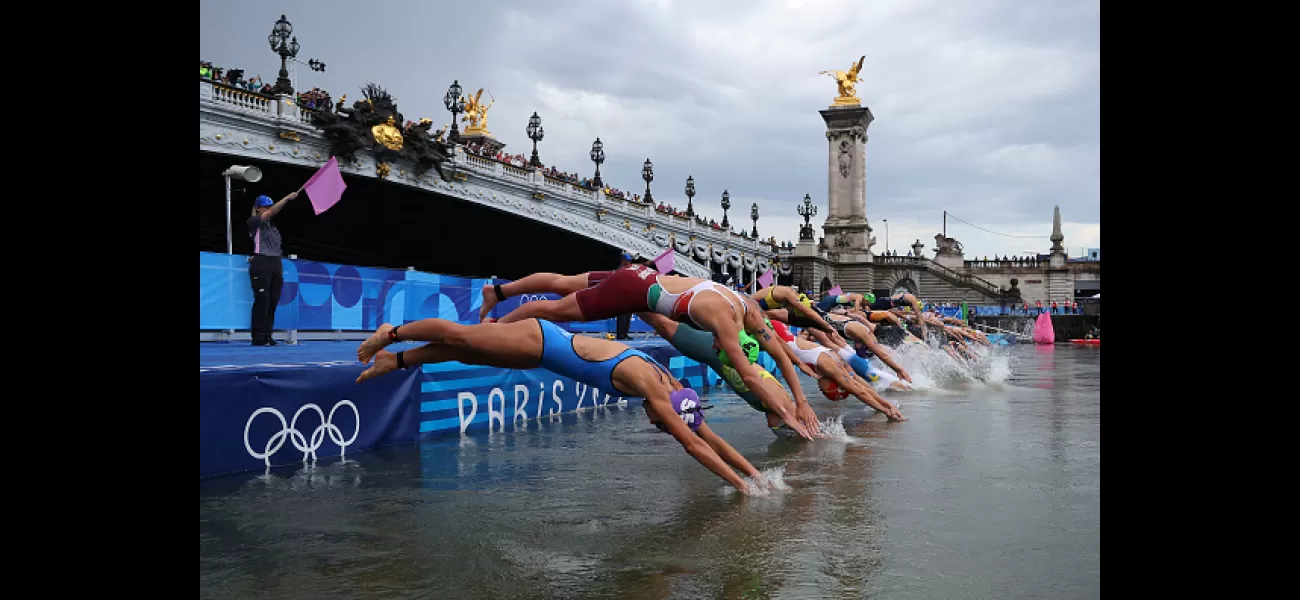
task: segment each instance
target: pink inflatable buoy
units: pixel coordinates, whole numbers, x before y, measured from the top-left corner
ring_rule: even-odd
[[[1033,340],[1035,344],[1054,344],[1055,338],[1053,325],[1049,313],[1041,313],[1036,320],[1033,332]]]

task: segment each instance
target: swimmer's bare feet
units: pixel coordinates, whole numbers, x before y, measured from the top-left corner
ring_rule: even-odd
[[[480,322],[485,322],[485,317],[492,309],[498,301],[493,285],[489,284],[483,286],[481,290],[482,300],[482,304],[479,312]]]
[[[386,350],[379,350],[374,356],[374,364],[366,370],[357,378],[356,383],[360,383],[366,380],[374,378],[397,370],[398,366],[395,354]]]
[[[389,333],[393,328],[392,324],[384,323],[366,340],[358,347],[357,354],[357,360],[363,364],[368,363],[375,353],[390,344]]]

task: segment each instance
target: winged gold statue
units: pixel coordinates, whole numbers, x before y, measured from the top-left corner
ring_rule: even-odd
[[[466,129],[466,134],[474,134],[491,135],[487,128],[487,112],[494,103],[494,99],[485,105],[480,99],[484,91],[481,87],[473,97],[465,96],[465,116],[461,118],[463,122],[468,120],[469,124]]]
[[[833,106],[860,105],[860,100],[856,95],[856,83],[860,82],[859,75],[865,58],[864,54],[856,63],[851,64],[849,71],[824,71],[817,73],[829,75],[836,80],[839,95],[833,101]]]

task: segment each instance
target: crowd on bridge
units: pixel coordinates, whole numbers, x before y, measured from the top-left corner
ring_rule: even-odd
[[[244,69],[231,69],[215,66],[211,63],[200,59],[200,79],[230,87],[256,93],[262,93],[263,87],[268,89],[272,86],[263,82],[260,74],[250,79],[244,78]]]
[[[250,78],[244,78],[244,69],[231,69],[215,66],[211,62],[200,59],[200,79],[225,86],[257,94],[269,95],[274,86],[263,81],[260,74]],[[295,93],[294,98],[296,103],[299,107],[311,110],[338,110],[332,103],[330,94],[326,91],[314,86],[312,89]]]

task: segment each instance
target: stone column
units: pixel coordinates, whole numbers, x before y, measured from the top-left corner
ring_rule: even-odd
[[[1049,238],[1052,243],[1049,256],[1049,266],[1047,270],[1047,299],[1044,303],[1049,305],[1053,301],[1060,303],[1068,302],[1073,299],[1073,285],[1067,265],[1065,251],[1062,243],[1064,238],[1061,228],[1061,217],[1058,205],[1054,208],[1053,231]]]
[[[866,219],[865,152],[868,125],[875,119],[868,107],[856,106],[832,106],[819,112],[827,125],[828,153],[828,214],[823,226],[829,246],[851,262],[867,259],[874,241],[870,234],[872,230]]]

